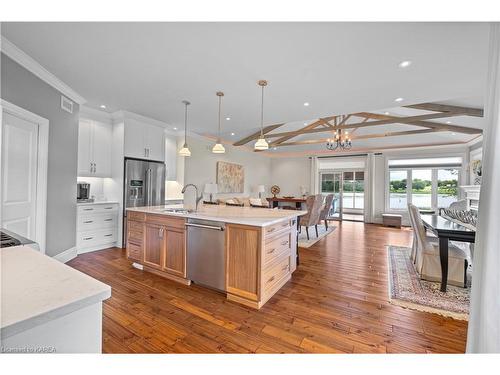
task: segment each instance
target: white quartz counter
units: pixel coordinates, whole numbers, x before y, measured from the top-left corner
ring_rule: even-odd
[[[127,208],[128,211],[142,212],[152,214],[157,214],[176,217],[191,218],[218,221],[228,223],[238,224],[263,227],[274,224],[286,219],[291,219],[300,216],[305,215],[308,211],[270,209],[266,208],[243,207],[239,207],[220,205],[200,205],[197,212],[179,213],[167,211],[173,209],[182,209],[183,205],[173,205]]]
[[[1,285],[1,326],[0,335],[2,339],[43,324],[111,297],[111,287],[85,274],[70,267],[27,246],[12,247],[0,249]]]
[[[77,206],[83,206],[96,205],[113,204],[117,204],[120,202],[114,201],[95,201],[93,202],[77,202]]]

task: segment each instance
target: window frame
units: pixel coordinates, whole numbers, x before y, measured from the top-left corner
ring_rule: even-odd
[[[398,167],[389,168],[389,160],[402,160],[406,158],[386,158],[386,162],[385,196],[385,212],[403,213],[407,211],[407,207],[399,209],[390,207],[390,171],[407,171],[407,182],[406,193],[407,203],[412,203],[412,191],[413,175],[412,171],[417,169],[426,170],[431,170],[431,206],[432,204],[431,210],[437,211],[438,209],[437,205],[438,201],[438,170],[443,169],[458,169],[457,184],[459,186],[463,184],[464,159],[462,156],[462,165],[460,166],[450,168],[449,166],[443,165],[430,166],[426,165],[421,167],[417,166],[408,168],[409,167],[396,168]],[[457,200],[461,199],[462,193],[460,189],[457,190]],[[421,158],[423,161],[427,158],[423,157]]]

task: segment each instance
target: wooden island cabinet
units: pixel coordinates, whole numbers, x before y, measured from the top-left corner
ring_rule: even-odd
[[[272,220],[269,225],[250,225],[225,221],[225,290],[227,299],[257,309],[261,308],[291,277],[296,268],[297,228],[297,217],[286,217],[278,221]],[[129,211],[127,217],[127,256],[130,260],[143,266],[144,270],[188,285],[192,282],[187,277],[186,218],[146,212]]]

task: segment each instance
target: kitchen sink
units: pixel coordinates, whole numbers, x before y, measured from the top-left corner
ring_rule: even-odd
[[[183,209],[167,208],[169,209],[162,209],[161,212],[165,212],[181,214],[186,214],[190,212],[189,210]]]

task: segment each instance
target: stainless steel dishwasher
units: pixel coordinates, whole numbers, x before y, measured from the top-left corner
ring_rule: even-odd
[[[189,218],[186,223],[187,233],[187,278],[198,284],[222,291],[225,291],[225,223],[221,222]]]

